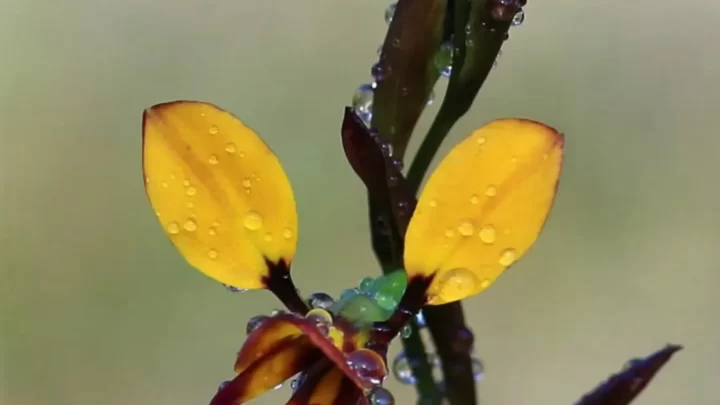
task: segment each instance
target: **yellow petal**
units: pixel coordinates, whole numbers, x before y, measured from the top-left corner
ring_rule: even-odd
[[[284,261],[289,264],[296,250],[297,220],[294,197],[288,180],[277,158],[256,133],[233,115],[211,104],[192,101],[177,101],[156,105],[144,111],[143,119],[143,164],[147,194],[161,224],[172,242],[190,264],[205,274],[225,284],[246,289],[265,287],[263,280],[269,271],[266,259],[273,263]]]
[[[494,121],[476,131],[451,150],[429,179],[422,193],[406,234],[404,260],[409,277],[434,277],[427,291],[428,304],[435,305],[456,301],[478,293],[486,288],[509,266],[520,258],[533,244],[542,228],[553,202],[562,165],[563,136],[555,130],[540,123],[522,119],[503,119]]]

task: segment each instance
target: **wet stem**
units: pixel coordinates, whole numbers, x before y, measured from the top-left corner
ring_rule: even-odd
[[[456,122],[468,111],[494,64],[503,42],[507,37],[510,21],[494,19],[490,14],[496,4],[495,0],[446,0],[443,36],[452,35],[453,52],[452,57],[452,71],[442,105],[410,166],[407,177],[408,185],[413,195],[417,195],[420,185],[445,138]],[[410,323],[413,332],[403,339],[404,350],[416,381],[415,386],[419,396],[419,403],[426,405],[441,405],[445,396],[451,405],[471,405],[477,403],[469,349],[457,344],[457,337],[465,328],[462,306],[460,302],[436,307],[428,307],[424,310],[428,328],[443,366],[444,390],[440,390],[434,379],[425,346],[414,318]],[[374,111],[373,123],[391,142],[395,150],[404,151],[420,111],[409,109],[403,112],[396,103],[382,103],[387,99],[393,99],[393,94],[380,92],[375,95],[385,98],[375,101],[376,107],[386,107]],[[391,270],[402,264],[402,243],[396,245],[379,226],[371,225],[373,248],[384,272]],[[432,90],[437,75],[429,74],[427,80],[410,84],[418,88],[423,102]],[[385,213],[392,227],[396,226],[388,212],[370,202],[371,221]],[[398,134],[386,130],[389,123],[396,127],[399,122],[411,122],[405,133]],[[384,48],[391,53],[382,57],[393,60],[392,49],[386,43],[393,40],[391,33],[395,27],[391,25]],[[393,24],[416,24],[408,17],[406,21],[393,21]],[[526,2],[516,2],[518,9]],[[400,0],[398,8],[404,6],[404,0]],[[408,76],[399,80],[408,83]]]

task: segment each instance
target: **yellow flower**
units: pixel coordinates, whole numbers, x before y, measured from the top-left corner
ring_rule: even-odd
[[[552,205],[562,165],[563,135],[539,122],[521,119],[500,119],[483,126],[453,148],[430,177],[410,218],[405,236],[404,266],[409,284],[394,314],[385,323],[353,323],[339,315],[310,310],[293,285],[290,270],[297,244],[297,216],[292,188],[277,158],[254,131],[230,113],[206,102],[180,101],[155,105],[143,114],[143,165],[147,195],[167,236],[191,266],[223,284],[241,289],[268,289],[276,295],[292,313],[272,316],[250,335],[237,356],[235,379],[217,394],[211,405],[240,405],[300,372],[306,375],[289,404],[367,403],[365,396],[381,383],[386,373],[385,349],[402,325],[424,305],[438,305],[463,299],[485,290],[506,269],[522,257],[538,237]]]

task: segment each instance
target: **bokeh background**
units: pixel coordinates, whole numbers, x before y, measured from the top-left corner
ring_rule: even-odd
[[[109,0],[4,0],[0,11],[0,249],[2,340],[0,403],[12,405],[159,404],[205,404],[232,371],[233,357],[244,338],[247,318],[280,305],[266,292],[233,294],[189,267],[166,239],[145,197],[141,173],[141,113],[147,106],[174,99],[205,99],[232,111],[257,130],[282,160],[296,191],[301,231],[293,275],[303,292],[326,291],[335,294],[378,270],[369,246],[364,189],[344,159],[338,134],[343,110],[356,86],[369,80],[369,70],[386,30],[383,14],[388,1]],[[720,111],[720,5],[706,0],[581,2],[568,0],[529,1],[525,24],[513,29],[498,64],[470,113],[456,126],[443,151],[493,117],[520,116],[542,121],[566,133],[566,162],[557,201],[543,234],[531,252],[488,291],[464,303],[476,338],[476,354],[485,361],[487,375],[478,386],[483,405],[570,404],[636,355],[645,355],[671,341],[686,346],[638,400],[637,405],[720,404],[720,270],[720,188],[718,184],[720,141],[717,122]],[[414,389],[389,381],[399,404],[415,404]],[[284,403],[290,392],[286,387],[257,399],[256,404]],[[410,153],[438,107],[438,101],[424,115]]]

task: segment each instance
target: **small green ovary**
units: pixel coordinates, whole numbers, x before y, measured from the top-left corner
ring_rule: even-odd
[[[368,325],[372,323],[386,320],[392,315],[404,293],[407,285],[407,277],[404,270],[397,270],[374,279],[369,277],[362,280],[358,288],[346,289],[341,295],[339,300],[333,304],[330,310],[340,316],[359,326]]]

